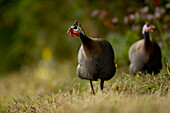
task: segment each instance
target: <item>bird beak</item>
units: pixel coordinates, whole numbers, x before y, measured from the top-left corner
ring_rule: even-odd
[[[153,25],[150,26],[151,29],[155,29],[155,26]]]
[[[69,32],[71,37],[75,37],[74,30],[71,28],[69,28],[67,32],[68,34]]]
[[[74,30],[71,28],[69,28],[67,32],[68,33],[69,33]]]

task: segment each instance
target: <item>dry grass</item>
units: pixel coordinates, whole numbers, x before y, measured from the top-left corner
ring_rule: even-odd
[[[99,90],[99,83],[94,81],[94,86],[97,93],[96,95],[89,95],[89,82],[84,80],[80,80],[77,76],[75,70],[76,65],[71,63],[72,62],[68,62],[57,66],[56,70],[45,66],[41,66],[33,70],[25,69],[19,73],[12,74],[12,75],[1,78],[0,83],[0,112],[48,112],[71,113],[84,113],[88,112],[95,113],[110,113],[112,112],[119,113],[170,113],[170,96],[169,92],[170,82],[170,76],[167,70],[165,69],[157,76],[148,75],[142,76],[137,75],[133,77],[120,71],[117,71],[116,76],[112,80],[105,82],[104,92],[102,94]]]

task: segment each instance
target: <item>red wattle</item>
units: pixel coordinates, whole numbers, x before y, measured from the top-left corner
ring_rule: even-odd
[[[145,33],[146,32],[150,32],[150,29],[146,29]]]
[[[76,34],[79,36],[80,36],[79,32],[75,31],[72,32]]]
[[[70,34],[71,37],[75,37],[75,34],[71,33]]]

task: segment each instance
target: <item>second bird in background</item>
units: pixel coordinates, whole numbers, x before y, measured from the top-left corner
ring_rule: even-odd
[[[153,73],[155,74],[159,73],[162,68],[162,64],[161,59],[162,55],[161,54],[161,50],[157,43],[150,39],[149,34],[155,27],[154,25],[149,24],[145,24],[143,27],[142,33],[144,37],[145,38],[136,42],[130,47],[129,52],[129,57],[130,63],[129,70],[131,74],[136,74],[138,72],[145,72],[145,71],[151,74]]]

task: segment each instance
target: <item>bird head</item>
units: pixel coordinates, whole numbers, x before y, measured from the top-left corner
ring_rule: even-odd
[[[80,32],[81,33],[84,35],[85,35],[85,33],[83,29],[80,24],[78,26],[78,21],[76,20],[72,26],[68,29],[67,33],[71,33],[70,34],[71,37],[75,37],[75,35],[80,36]]]
[[[152,32],[153,30],[154,28],[155,30],[155,26],[150,24],[145,24],[143,27],[142,34]]]

